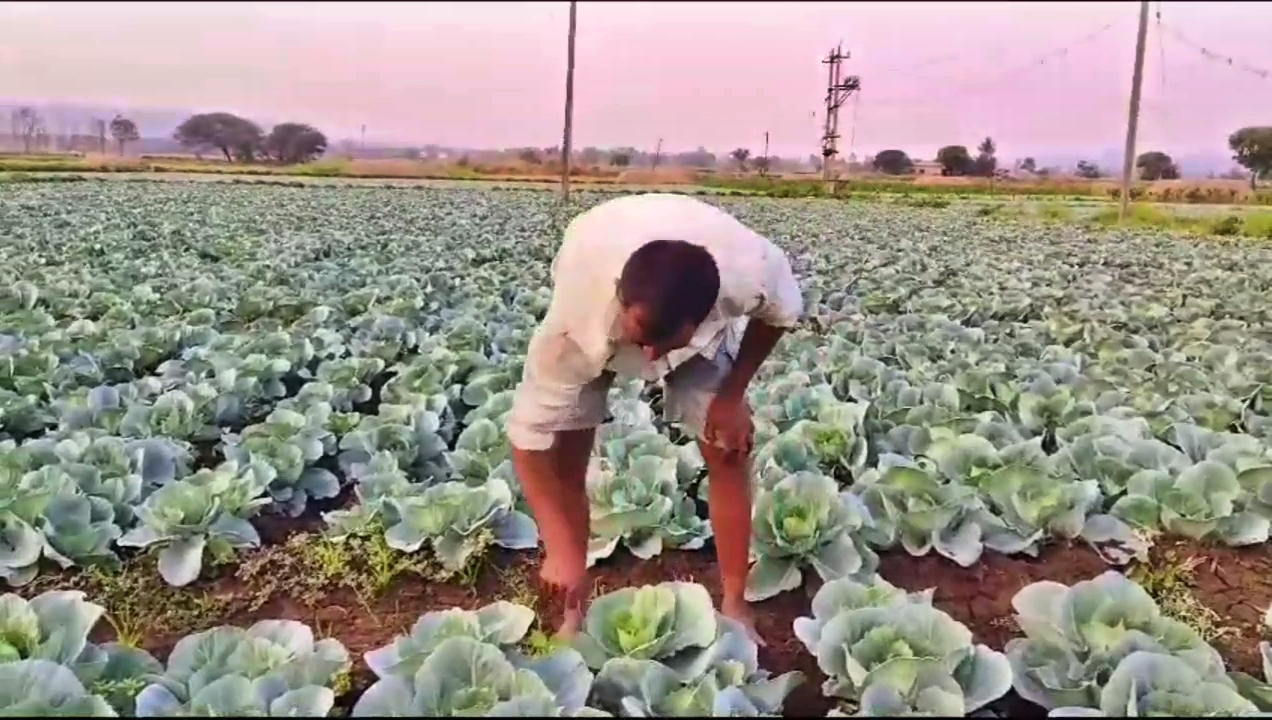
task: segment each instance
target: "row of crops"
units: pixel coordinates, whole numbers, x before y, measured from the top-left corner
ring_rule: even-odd
[[[1163,616],[1148,593],[1114,570],[1071,587],[1048,581],[1028,585],[1014,598],[1015,620],[1025,633],[1000,652],[975,642],[969,629],[932,605],[932,592],[908,593],[877,577],[863,584],[845,577],[825,583],[812,599],[811,616],[796,618],[792,630],[826,676],[822,691],[856,706],[863,717],[922,715],[955,717],[977,712],[1013,689],[1059,716],[1263,716],[1272,692],[1272,643],[1261,643],[1266,678],[1226,671],[1220,654],[1183,622]],[[806,679],[798,670],[775,676],[759,667],[757,647],[740,625],[716,613],[706,589],[693,583],[670,582],[616,591],[595,599],[573,647],[535,648],[525,642],[535,611],[503,600],[475,609],[427,612],[404,634],[361,658],[377,678],[349,709],[352,717],[438,717],[479,715],[495,717],[722,717],[779,715],[787,695]],[[5,636],[0,646],[0,699],[7,715],[317,717],[331,714],[338,694],[347,688],[352,658],[338,639],[316,639],[310,627],[293,620],[263,620],[247,628],[217,627],[181,638],[163,664],[144,651],[115,643],[91,644],[87,635],[105,610],[76,592],[50,591],[27,601],[13,594],[0,597]]]
[[[1229,676],[1216,652],[1118,572],[1069,588],[1039,582],[1016,597],[1017,620],[1027,639],[1001,653],[980,645],[926,595],[901,593],[876,575],[880,553],[937,554],[966,567],[988,553],[1037,555],[1050,541],[1086,542],[1115,567],[1144,556],[1161,533],[1230,545],[1266,544],[1272,524],[1270,253],[1266,248],[1191,244],[1157,236],[1090,237],[1077,229],[1000,224],[950,210],[914,212],[842,203],[721,200],[722,205],[787,248],[805,291],[808,319],[764,369],[750,395],[758,422],[751,600],[798,591],[809,576],[826,582],[792,632],[818,660],[827,696],[847,701],[845,712],[963,714],[981,709],[1010,690],[1057,713],[1135,714],[1187,702],[1194,713],[1272,710],[1266,685],[1246,675]],[[272,518],[320,516],[330,538],[380,536],[395,551],[427,554],[455,575],[496,546],[535,549],[538,534],[512,470],[504,425],[529,334],[548,306],[547,267],[566,217],[549,194],[530,191],[337,189],[104,183],[73,187],[13,186],[0,199],[0,576],[19,592],[42,574],[106,565],[144,552],[170,586],[195,584],[209,565],[249,553]],[[748,640],[715,615],[701,586],[674,583],[615,593],[593,606],[581,644],[545,656],[518,649],[534,613],[506,603],[423,618],[400,648],[365,658],[379,680],[351,709],[364,715],[537,714],[775,714],[799,677],[765,675]],[[163,667],[133,648],[85,644],[97,616],[82,597],[54,594],[10,601],[27,639],[10,641],[10,672],[57,674],[78,707],[142,714],[327,714],[350,662],[343,647],[287,620],[196,635],[179,644]],[[641,559],[708,546],[706,477],[696,448],[661,420],[659,391],[628,383],[615,387],[587,481],[593,527],[588,560],[601,563],[621,547]],[[71,640],[40,614],[74,607],[84,631]]]

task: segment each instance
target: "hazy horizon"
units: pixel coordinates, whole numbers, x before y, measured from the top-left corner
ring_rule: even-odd
[[[1093,151],[1122,146],[1139,3],[705,3],[579,2],[576,59],[574,145],[652,149],[660,137],[666,151],[747,147],[758,154],[769,131],[771,154],[802,158],[817,149],[826,79],[821,59],[839,40],[852,55],[844,71],[862,76],[860,101],[841,110],[842,153],[867,154],[889,146],[929,159],[944,144],[976,145],[986,134],[996,139],[1000,157]],[[251,117],[310,122],[333,138],[355,137],[365,122],[367,141],[478,147],[555,146],[561,142],[568,2],[513,3],[180,3],[0,3],[0,95],[29,102],[232,111]],[[1215,61],[1158,29],[1151,16],[1138,147],[1176,153],[1225,151],[1227,134],[1244,125],[1272,123],[1272,80]],[[1272,27],[1272,4],[1166,2],[1152,5],[1165,23],[1217,54],[1237,57],[1258,68],[1272,67],[1266,32]]]

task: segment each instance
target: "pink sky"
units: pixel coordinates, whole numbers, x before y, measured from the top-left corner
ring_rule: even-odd
[[[751,148],[757,155],[769,130],[773,154],[803,156],[817,149],[826,76],[819,59],[840,39],[853,56],[845,68],[863,78],[853,147],[859,154],[897,146],[924,158],[946,143],[975,144],[988,133],[997,140],[1001,156],[1119,148],[1124,131],[1138,4],[1133,2],[931,3],[799,3],[579,2],[574,144],[652,148],[660,137],[668,150]],[[472,146],[551,146],[560,144],[568,3],[30,3],[0,2],[0,97],[49,102],[234,110],[252,117],[312,122],[333,137],[354,136],[365,122],[368,140]],[[1226,134],[1244,124],[1272,124],[1272,78],[1263,79],[1203,58],[1198,51],[1159,35],[1150,20],[1140,149],[1225,151]],[[1161,3],[1162,17],[1200,45],[1272,69],[1272,4],[1251,2]],[[846,153],[853,116],[851,105],[840,114]],[[1067,46],[1068,54],[1036,65],[1037,56]],[[1107,24],[1113,27],[1085,43],[1074,43]]]

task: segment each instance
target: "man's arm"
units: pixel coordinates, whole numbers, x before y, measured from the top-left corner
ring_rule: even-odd
[[[746,389],[762,364],[767,359],[787,329],[772,325],[757,317],[752,317],[748,322],[739,347],[737,357],[717,392],[728,399],[741,400],[745,395]]]
[[[802,293],[794,276],[786,255],[769,242],[762,269],[760,300],[757,306],[752,310],[732,368],[717,392],[727,399],[741,399],[753,378],[785,332],[797,324],[803,311]]]

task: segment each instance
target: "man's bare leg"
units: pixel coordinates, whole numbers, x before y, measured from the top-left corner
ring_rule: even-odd
[[[589,506],[585,486],[586,471],[594,440],[595,428],[557,433],[552,449],[544,451],[526,451],[514,448],[514,466],[544,543],[544,554],[540,574],[545,583],[563,591],[565,595],[565,613],[559,633],[567,637],[576,633],[581,625],[585,604],[591,589],[587,581],[586,557],[589,535]]]
[[[765,645],[755,628],[753,615],[745,596],[746,579],[749,571],[749,553],[752,529],[751,504],[750,457],[744,453],[729,453],[720,448],[705,442],[698,442],[709,473],[709,514],[718,557],[723,595],[721,613],[743,624],[758,645]]]

